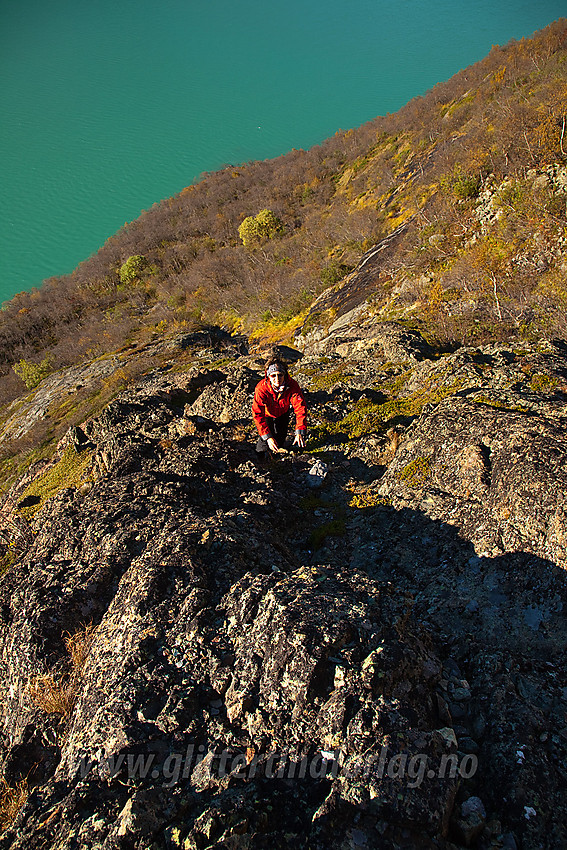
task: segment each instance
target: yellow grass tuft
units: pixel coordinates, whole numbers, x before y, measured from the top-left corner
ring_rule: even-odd
[[[69,653],[71,664],[71,675],[56,679],[52,674],[46,674],[34,677],[29,682],[26,689],[30,701],[42,710],[49,714],[59,714],[65,717],[71,713],[75,704],[79,681],[92,645],[96,629],[94,623],[90,622],[84,624],[73,633],[67,632],[64,636],[65,645]]]
[[[4,832],[14,821],[18,813],[25,803],[29,795],[27,780],[23,780],[14,786],[10,786],[4,779],[0,779],[0,833]]]
[[[50,674],[34,677],[28,684],[27,691],[31,701],[42,710],[49,714],[59,714],[65,716],[70,714],[74,705],[75,697],[74,688],[70,683],[66,683],[61,680],[57,680]]]
[[[78,630],[73,633],[67,632],[64,637],[65,643],[71,659],[71,663],[73,672],[78,675],[82,673],[94,639],[96,627],[92,622],[83,624]]]

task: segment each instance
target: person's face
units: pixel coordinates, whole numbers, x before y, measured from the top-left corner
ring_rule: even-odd
[[[275,391],[282,391],[284,384],[284,374],[281,372],[275,372],[270,374],[269,378],[271,385]]]

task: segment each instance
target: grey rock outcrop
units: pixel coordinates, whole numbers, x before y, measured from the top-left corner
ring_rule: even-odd
[[[293,370],[309,394],[313,450],[324,457],[329,479],[321,491],[309,491],[305,480],[313,458],[289,455],[265,468],[256,462],[249,404],[262,362],[245,356],[210,370],[201,364],[172,380],[158,372],[146,377],[60,443],[89,460],[84,485],[67,487],[28,512],[29,538],[0,586],[1,768],[9,786],[26,779],[32,791],[0,847],[114,848],[407,847],[559,847],[566,840],[562,765],[567,749],[567,687],[563,659],[567,648],[564,520],[567,358],[561,344],[519,352],[497,347],[464,351],[439,359],[418,357],[413,338],[387,325],[360,339],[394,338],[407,353],[396,366],[386,349],[349,347],[347,356],[309,354]],[[76,660],[80,636],[85,654]],[[59,700],[57,714],[46,697]]]
[[[371,316],[366,315],[365,305],[360,305],[334,322],[325,334],[319,332],[311,336],[296,336],[296,343],[309,354],[322,355],[332,353],[344,358],[360,358],[364,357],[377,358],[390,362],[416,363],[424,359],[433,357],[433,351],[419,332],[402,327],[393,322],[376,323]]]

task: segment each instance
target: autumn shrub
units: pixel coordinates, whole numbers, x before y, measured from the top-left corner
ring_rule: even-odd
[[[349,274],[353,267],[343,263],[338,263],[332,262],[320,270],[320,276],[321,280],[325,286],[331,286],[343,279],[348,274]]]
[[[441,185],[444,190],[452,193],[457,200],[466,200],[471,199],[477,196],[481,185],[481,180],[479,175],[464,172],[461,165],[457,164],[451,173],[442,178]]]
[[[142,273],[148,264],[146,258],[142,255],[132,255],[120,266],[119,273],[120,280],[122,284],[128,284],[140,279]]]
[[[23,381],[27,388],[31,390],[38,386],[41,382],[51,371],[51,359],[48,354],[40,363],[36,363],[22,359],[18,363],[14,364],[13,369],[17,376]]]
[[[248,216],[243,220],[238,229],[239,235],[245,247],[252,247],[272,238],[282,231],[282,221],[269,209],[263,209],[255,216]]]

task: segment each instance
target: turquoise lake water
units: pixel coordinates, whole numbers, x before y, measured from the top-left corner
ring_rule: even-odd
[[[275,156],[294,148],[307,148],[339,130],[357,126],[377,115],[395,111],[407,101],[487,54],[492,45],[529,35],[567,12],[565,0],[367,0],[288,0],[287,4],[242,0],[238,4],[226,0],[87,0],[0,0],[0,302],[48,277],[69,272],[126,222],[156,202],[181,190],[201,174],[227,164]]]

